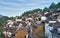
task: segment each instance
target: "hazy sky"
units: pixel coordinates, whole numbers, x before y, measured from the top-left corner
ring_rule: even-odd
[[[42,8],[47,7],[53,2],[56,3],[60,2],[60,0],[0,0],[0,15],[11,16],[21,15],[24,11],[31,10],[38,8],[44,9]]]

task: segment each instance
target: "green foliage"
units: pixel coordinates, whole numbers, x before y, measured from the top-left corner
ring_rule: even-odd
[[[1,30],[0,34],[0,38],[4,38],[4,36]]]
[[[49,9],[56,9],[56,5],[57,4],[53,3],[49,6]]]
[[[39,9],[30,10],[23,13],[22,16],[27,16],[28,14],[32,14],[39,11],[42,12],[42,9],[37,8]]]
[[[46,6],[43,10],[43,12],[49,11],[49,10]]]
[[[60,2],[57,4],[54,3],[54,2],[48,7],[50,8],[45,7],[43,10],[43,12],[45,12],[51,10],[58,10],[56,9],[60,8]]]
[[[56,6],[56,8],[60,8],[60,1]]]

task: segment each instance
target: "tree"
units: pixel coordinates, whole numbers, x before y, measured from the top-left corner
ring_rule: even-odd
[[[58,10],[59,7],[60,9],[60,2],[56,5]]]
[[[40,8],[32,10],[30,10],[25,12],[20,16],[22,17],[23,16],[27,16],[28,14],[32,14],[39,11],[42,12],[42,9],[38,9]]]
[[[46,6],[43,10],[43,12],[45,12],[49,11],[49,10]]]
[[[6,21],[10,19],[6,16],[2,16],[4,17],[0,18],[0,27],[2,27],[2,24]]]
[[[38,8],[39,9],[34,9],[33,12],[38,12],[38,11],[42,12],[42,9]]]
[[[56,9],[56,5],[57,4],[53,3],[49,6],[49,9]]]

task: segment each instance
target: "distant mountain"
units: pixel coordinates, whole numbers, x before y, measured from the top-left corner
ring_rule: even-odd
[[[0,15],[0,19],[1,18],[4,16]]]

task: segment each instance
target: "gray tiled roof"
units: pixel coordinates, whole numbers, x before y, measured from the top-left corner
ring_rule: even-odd
[[[54,26],[57,28],[60,28],[60,22],[57,21]]]

